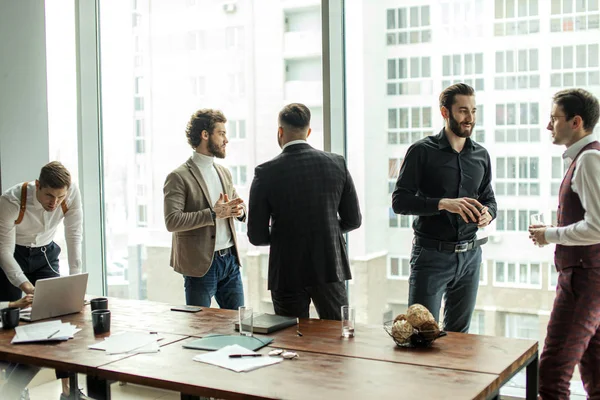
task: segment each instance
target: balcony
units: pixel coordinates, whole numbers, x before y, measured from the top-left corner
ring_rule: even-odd
[[[285,102],[288,103],[297,102],[302,103],[309,107],[313,106],[322,105],[323,99],[323,90],[321,81],[301,81],[289,81],[285,82]]]
[[[320,56],[322,51],[321,44],[321,32],[307,31],[300,32],[286,32],[284,35],[284,58],[289,59],[295,58],[314,57]]]

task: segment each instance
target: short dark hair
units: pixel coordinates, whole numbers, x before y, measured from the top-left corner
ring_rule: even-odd
[[[66,187],[68,189],[71,185],[71,175],[69,171],[63,166],[63,164],[57,161],[54,161],[49,163],[42,167],[38,180],[40,189],[47,187],[54,189],[62,189]]]
[[[472,87],[464,83],[458,83],[450,86],[443,90],[439,97],[439,104],[440,108],[445,107],[450,110],[452,105],[455,103],[455,97],[458,95],[474,96],[475,92]]]
[[[310,110],[304,104],[296,103],[292,103],[287,105],[280,111],[279,116],[279,123],[283,125],[287,125],[292,128],[301,129],[309,128],[311,116]]]
[[[203,130],[208,131],[209,135],[212,134],[217,123],[226,123],[227,120],[222,112],[218,110],[208,109],[200,109],[191,116],[186,128],[186,135],[188,143],[194,149],[200,145],[201,139],[201,134]]]
[[[584,130],[587,132],[592,132],[600,117],[600,106],[597,98],[586,90],[575,88],[577,89],[567,89],[557,92],[553,98],[553,102],[562,108],[566,116],[567,121],[578,115],[582,118]]]

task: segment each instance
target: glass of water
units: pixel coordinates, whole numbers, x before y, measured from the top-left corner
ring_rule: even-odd
[[[355,308],[347,305],[341,307],[342,321],[342,337],[347,338],[354,337],[355,325]]]
[[[238,308],[239,316],[239,329],[240,335],[245,336],[253,336],[253,308],[246,306],[242,306]]]
[[[547,226],[544,213],[538,213],[536,214],[531,214],[530,217],[530,225],[535,227],[536,226]],[[539,247],[544,247],[538,243],[535,244]]]
[[[530,217],[530,225],[536,226],[535,225],[541,226],[539,225],[545,226],[546,224],[545,217],[544,213],[538,213],[536,214],[531,214]]]

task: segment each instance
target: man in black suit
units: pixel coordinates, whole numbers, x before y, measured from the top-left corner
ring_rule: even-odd
[[[250,192],[248,219],[248,238],[253,245],[270,245],[268,288],[271,292],[275,313],[279,315],[308,318],[310,301],[314,304],[321,319],[341,320],[341,306],[348,304],[345,283],[351,276],[343,234],[361,226],[361,215],[354,184],[342,156],[314,149],[305,141],[310,133],[310,110],[302,104],[293,103],[284,107],[279,114],[278,143],[283,150],[281,154],[256,168]]]

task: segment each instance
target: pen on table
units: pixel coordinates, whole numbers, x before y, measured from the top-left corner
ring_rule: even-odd
[[[258,353],[257,353],[255,354],[231,354],[230,353],[229,358],[234,358],[251,357],[258,357],[263,355]]]
[[[59,330],[58,330],[54,332],[47,337],[47,339],[49,339],[53,337],[55,335],[61,331]]]

